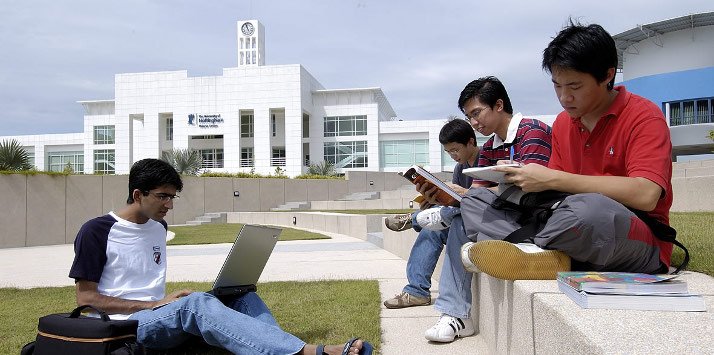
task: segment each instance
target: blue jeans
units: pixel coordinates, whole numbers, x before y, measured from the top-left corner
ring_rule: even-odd
[[[439,257],[447,241],[447,237],[449,233],[449,228],[437,231],[422,229],[416,221],[417,212],[412,213],[412,223],[413,229],[419,233],[411,250],[407,265],[407,274],[408,284],[403,288],[403,292],[420,297],[430,297],[431,279]],[[442,214],[443,220],[450,220],[458,213],[460,213],[458,209],[450,208],[448,209],[441,209],[449,215]]]
[[[225,304],[212,295],[202,292],[196,292],[154,310],[144,310],[132,314],[129,319],[139,320],[137,336],[138,342],[151,349],[166,349],[178,346],[193,336],[200,336],[210,345],[226,349],[236,354],[296,354],[306,345],[303,341],[281,329],[266,306],[256,293],[249,293],[239,298],[231,300]]]
[[[472,300],[471,285],[473,274],[466,271],[462,263],[460,254],[462,245],[472,240],[467,237],[461,215],[455,216],[449,229],[446,241],[446,251],[439,283],[439,295],[434,305],[435,309],[441,313],[460,318],[470,318],[470,313]]]

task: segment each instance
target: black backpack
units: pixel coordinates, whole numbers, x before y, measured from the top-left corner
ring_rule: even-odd
[[[509,234],[504,240],[513,243],[517,243],[529,240],[544,228],[545,224],[566,197],[570,196],[570,193],[550,190],[522,194],[522,190],[516,186],[510,186],[498,196],[496,200],[492,203],[492,207],[499,209],[508,209],[520,212],[521,216],[517,221],[522,227]],[[682,249],[685,255],[682,264],[677,267],[673,274],[677,274],[687,268],[690,258],[687,248],[676,239],[676,230],[652,217],[644,211],[628,208],[640,219],[646,224],[658,239],[671,243]],[[513,197],[523,194],[517,198]]]

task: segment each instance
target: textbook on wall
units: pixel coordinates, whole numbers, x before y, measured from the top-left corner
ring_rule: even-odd
[[[638,273],[608,272],[594,272],[559,272],[557,278],[559,289],[576,303],[583,308],[623,309],[642,310],[675,311],[706,311],[706,306],[702,296],[689,293],[686,282],[682,280],[677,280],[675,275],[654,275]]]

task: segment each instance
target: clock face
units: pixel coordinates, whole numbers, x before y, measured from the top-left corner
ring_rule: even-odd
[[[245,22],[241,27],[241,32],[246,36],[251,36],[254,32],[254,27],[252,23],[248,22]]]

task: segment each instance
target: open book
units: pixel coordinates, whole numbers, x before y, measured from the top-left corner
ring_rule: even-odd
[[[422,184],[427,183],[436,186],[439,190],[436,195],[436,198],[439,204],[446,206],[455,206],[460,204],[462,197],[442,181],[437,178],[426,170],[419,166],[413,165],[404,172],[398,173],[414,184]]]
[[[519,167],[520,164],[515,163],[513,164],[508,164],[480,167],[467,168],[462,171],[464,175],[470,176],[477,179],[495,182],[500,183],[505,183],[504,177],[506,173],[493,170],[494,168],[499,167]]]

